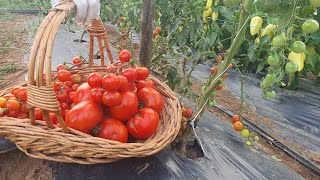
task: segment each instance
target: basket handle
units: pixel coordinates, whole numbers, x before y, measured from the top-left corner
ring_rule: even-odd
[[[55,113],[62,129],[65,134],[69,132],[61,115],[61,109],[57,100],[55,92],[52,85],[51,67],[52,65],[52,51],[55,38],[61,24],[68,15],[70,11],[75,9],[75,4],[69,1],[55,7],[44,20],[40,26],[33,42],[31,50],[28,68],[27,100],[31,124],[36,125],[34,110],[37,107],[41,109],[47,126],[49,128],[54,128],[49,116],[49,112]],[[88,28],[90,39],[89,67],[93,67],[93,53],[94,37],[97,37],[101,56],[101,66],[104,66],[104,55],[102,41],[104,42],[108,53],[110,63],[113,63],[113,60],[110,49],[105,29],[101,20],[99,19],[93,21],[92,27]],[[43,76],[45,74],[46,82]]]

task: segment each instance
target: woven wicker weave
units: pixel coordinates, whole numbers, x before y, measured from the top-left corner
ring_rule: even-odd
[[[155,83],[155,88],[163,95],[165,102],[165,106],[160,116],[161,121],[157,132],[150,138],[146,140],[133,143],[122,143],[103,139],[91,136],[70,128],[67,128],[60,114],[60,108],[52,86],[51,68],[52,56],[52,51],[54,40],[60,25],[67,16],[69,11],[75,8],[74,3],[71,2],[61,5],[49,13],[39,28],[34,40],[30,56],[28,71],[28,81],[20,85],[28,86],[28,104],[30,119],[20,119],[5,117],[0,118],[0,135],[16,144],[18,148],[29,156],[36,158],[60,162],[85,164],[108,163],[116,161],[124,158],[149,156],[158,152],[174,140],[180,129],[181,121],[181,108],[178,100],[168,86],[152,76],[150,77]],[[90,36],[90,43],[89,66],[81,69],[77,69],[74,73],[86,75],[94,71],[105,72],[104,55],[103,49],[105,44],[108,54],[109,60],[112,64],[113,61],[108,43],[106,32],[101,20],[95,20],[91,28],[87,29]],[[97,66],[93,64],[93,46],[95,37],[98,41],[101,57],[101,65]],[[45,121],[34,121],[34,110],[37,107],[43,110]],[[61,128],[56,127],[49,119],[48,112],[53,112],[57,115]],[[11,87],[0,92],[0,97],[9,92]],[[46,74],[46,79],[43,78],[43,74]]]

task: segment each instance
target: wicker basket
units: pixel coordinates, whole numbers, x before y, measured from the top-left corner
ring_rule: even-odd
[[[29,156],[36,158],[60,162],[86,164],[109,163],[125,158],[136,157],[144,157],[149,156],[158,152],[174,140],[180,129],[181,121],[181,109],[179,101],[169,87],[154,77],[149,77],[155,81],[155,88],[163,95],[165,102],[165,106],[160,116],[160,124],[156,133],[150,138],[146,140],[133,143],[121,143],[91,136],[78,131],[71,128],[67,128],[60,114],[60,108],[52,85],[51,68],[53,43],[59,27],[70,11],[76,7],[72,2],[58,6],[55,10],[50,12],[41,25],[35,37],[31,51],[28,71],[28,82],[21,84],[28,87],[28,106],[30,119],[20,119],[5,117],[0,118],[0,135],[16,144],[19,149]],[[95,20],[91,28],[87,29],[90,36],[90,43],[89,66],[82,69],[77,69],[74,73],[78,73],[86,75],[94,71],[105,72],[103,44],[105,44],[108,54],[110,63],[113,62],[107,39],[106,32],[101,20]],[[94,38],[97,38],[101,56],[101,65],[96,67],[93,63],[93,52]],[[41,108],[43,112],[45,121],[34,121],[34,107]],[[53,112],[57,115],[61,128],[54,125],[49,119],[48,112]],[[7,93],[11,90],[10,88],[0,92],[0,97]],[[46,71],[46,76],[46,80],[42,77]]]

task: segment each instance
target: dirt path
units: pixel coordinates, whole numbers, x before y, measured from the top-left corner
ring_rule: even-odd
[[[2,89],[13,86],[18,83],[24,81],[24,76],[27,72],[27,68],[24,62],[25,51],[29,48],[28,35],[29,34],[27,24],[26,26],[26,21],[35,17],[36,16],[21,14],[23,15],[4,13],[0,13],[0,72],[2,79],[0,79],[0,89]],[[49,166],[47,161],[30,158],[20,151],[16,150],[5,154],[0,155],[0,179],[4,180],[8,179],[9,180],[27,179],[34,180],[41,180],[52,179],[52,170]]]

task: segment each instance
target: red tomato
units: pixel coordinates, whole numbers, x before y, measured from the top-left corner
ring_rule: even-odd
[[[83,63],[82,62],[82,59],[81,58],[77,56],[78,57],[74,57],[72,61],[72,62],[74,65],[79,64]]]
[[[10,111],[14,111],[19,110],[20,106],[19,102],[17,100],[9,99],[5,104],[5,108],[9,109],[7,110]]]
[[[68,101],[66,102],[70,103],[73,103],[74,102],[74,98],[75,92],[70,92],[68,96]]]
[[[238,115],[234,115],[232,118],[232,122],[233,124],[238,121],[240,121],[240,117]]]
[[[72,84],[73,85],[72,81],[66,81],[65,84],[67,87],[72,88]]]
[[[217,64],[218,62],[222,62],[223,60],[222,56],[218,55],[220,56],[217,56],[216,60]]]
[[[156,30],[158,33],[159,35],[161,32],[161,27],[157,27]]]
[[[160,93],[156,90],[152,88],[148,87],[147,87],[140,89],[137,95],[140,102],[141,101],[144,105],[144,107],[147,107],[152,109],[158,112],[159,113],[161,112],[164,106],[164,102],[163,98]]]
[[[93,88],[100,87],[102,84],[102,77],[103,79],[102,75],[96,72],[93,73],[92,73],[87,77],[87,81],[89,85]]]
[[[133,82],[129,82],[128,86],[127,91],[130,91],[136,93],[137,92],[137,88],[135,83]]]
[[[136,79],[139,80],[145,80],[149,75],[149,70],[145,67],[138,67],[136,68],[137,74],[138,74]]]
[[[85,133],[89,133],[93,128],[95,128],[98,123],[102,120],[103,116],[103,111],[101,107],[92,101],[85,101],[81,102],[75,106],[67,113],[65,122],[67,126]]]
[[[22,119],[27,119],[28,118],[28,114],[23,112],[20,112],[17,116],[17,118]]]
[[[18,92],[21,87],[22,86],[16,86],[11,90],[11,94],[16,95],[17,95]]]
[[[122,92],[127,90],[129,85],[129,83],[127,78],[121,75],[120,74],[119,78],[121,82],[120,89],[119,87],[118,91]]]
[[[101,124],[100,129],[100,130],[97,136],[102,138],[120,142],[125,143],[128,141],[128,131],[126,127],[121,121],[110,119]]]
[[[110,92],[105,92],[102,96],[102,100],[103,104],[109,107],[117,106],[120,105],[121,101],[121,97],[120,93],[116,92],[113,92],[109,91]]]
[[[57,71],[63,70],[67,70],[68,68],[69,67],[64,64],[59,64],[57,67]]]
[[[191,118],[193,113],[192,109],[185,109],[182,113],[183,117],[187,118],[187,119]]]
[[[60,102],[67,102],[68,98],[68,94],[63,90],[61,90],[57,92],[57,100]]]
[[[69,110],[70,108],[70,107],[66,102],[62,102],[61,104],[60,102],[60,106],[62,110]]]
[[[62,86],[60,89],[60,91],[63,91],[67,93],[65,94],[68,94],[73,91],[72,90],[70,87],[66,86]]]
[[[85,83],[81,85],[77,90],[74,96],[74,103],[77,104],[83,101],[87,101],[90,100],[92,101],[91,95],[91,91],[92,89],[89,85],[88,83]]]
[[[218,66],[213,66],[210,71],[211,73],[212,74],[216,74],[214,73],[218,70]]]
[[[108,91],[116,91],[120,88],[121,84],[121,80],[117,75],[113,74],[108,74],[104,76],[102,80],[102,86]]]
[[[112,116],[113,117],[122,121],[125,121],[131,118],[136,112],[138,108],[138,99],[136,95],[134,93],[130,92],[126,91],[128,92],[122,92],[121,95],[121,104],[110,108],[110,112]]]
[[[129,133],[134,137],[140,139],[145,139],[151,137],[156,131],[158,127],[159,123],[159,114],[155,111],[152,109],[148,108],[144,108],[138,110],[135,116],[128,121],[127,126]]]
[[[43,120],[43,114],[41,109],[39,108],[35,108],[34,111],[35,115],[35,119],[38,120]]]
[[[75,91],[80,87],[80,84],[75,84],[72,86],[72,90]]]
[[[17,110],[11,110],[13,111],[8,111],[8,112],[7,116],[10,117],[17,118],[19,113],[19,111]]]
[[[152,80],[141,80],[137,82],[136,86],[138,91],[143,88],[146,87],[154,88],[155,86],[154,85],[154,81]]]
[[[61,83],[55,82],[53,82],[52,85],[54,90],[57,91],[60,89],[61,85]]]
[[[116,73],[117,69],[115,66],[111,65],[110,66],[106,68],[106,72],[109,73]]]
[[[66,118],[66,116],[70,110],[65,110],[61,112],[61,115],[64,120]]]
[[[21,87],[18,91],[16,95],[18,98],[19,99],[23,101],[26,101],[27,99],[27,87]]]
[[[225,74],[224,74],[223,78],[224,77],[225,80],[229,75],[228,73]]]
[[[105,90],[101,88],[93,88],[91,91],[91,99],[95,102],[100,104],[101,102],[102,104],[102,95],[104,94]]]
[[[81,84],[83,80],[81,75],[77,74],[75,74],[71,76],[71,80],[73,84]]]
[[[3,98],[7,99],[11,99],[14,98],[12,99],[16,98],[16,96],[10,93],[5,95],[4,94]]]
[[[131,54],[129,50],[122,50],[119,54],[119,60],[122,62],[129,62],[131,58]]]
[[[137,79],[138,74],[135,68],[128,68],[123,70],[122,69],[121,74],[127,78],[129,82],[132,82]]]
[[[53,124],[57,124],[58,122],[57,115],[56,117],[55,113],[49,113],[50,120],[51,120]]]
[[[57,76],[58,80],[62,82],[71,81],[71,75],[70,71],[64,70],[60,70],[59,72],[58,70]]]
[[[28,113],[27,103],[24,101],[22,101],[20,105],[19,111],[23,113]]]

